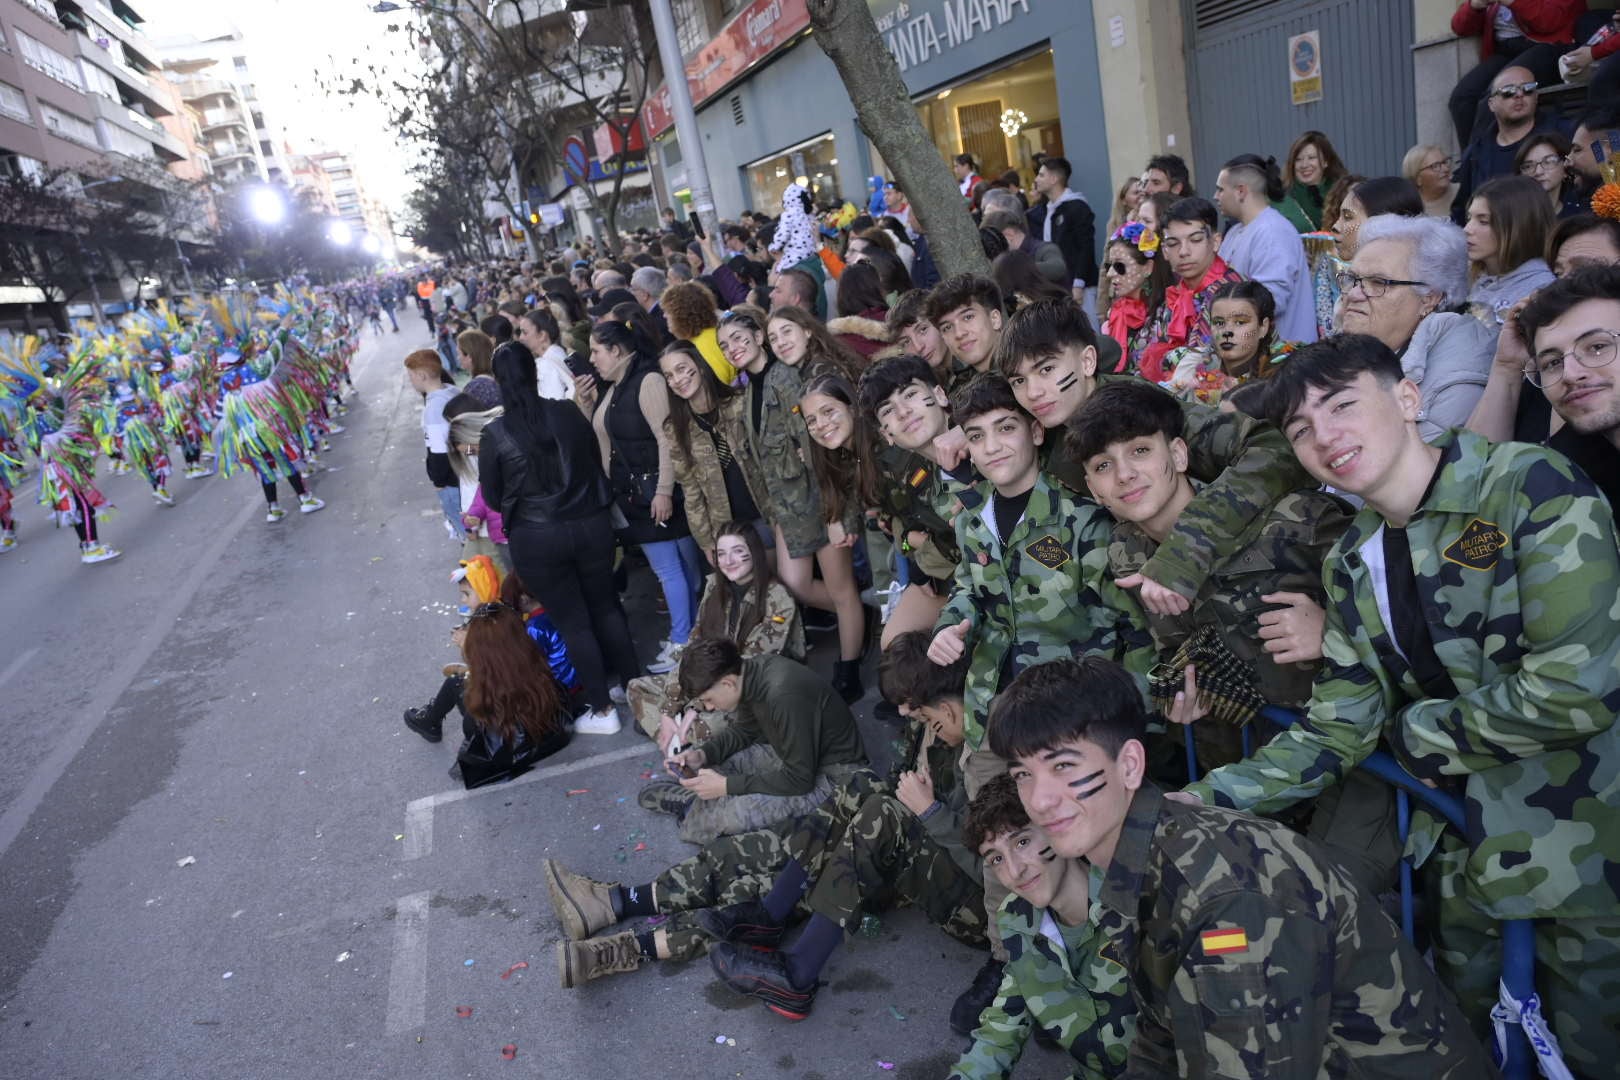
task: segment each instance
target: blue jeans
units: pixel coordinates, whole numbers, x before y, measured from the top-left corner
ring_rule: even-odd
[[[641,548],[662,587],[669,611],[671,624],[669,641],[683,646],[689,640],[695,619],[698,598],[703,579],[702,556],[694,540],[689,536],[674,540],[643,543]]]
[[[457,540],[463,542],[466,538],[466,533],[461,518],[461,504],[459,487],[442,487],[436,489],[437,494],[446,519],[452,526]]]

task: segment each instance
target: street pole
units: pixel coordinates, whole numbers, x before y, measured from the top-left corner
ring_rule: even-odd
[[[79,235],[75,232],[74,237],[81,264],[84,268],[86,280],[91,294],[92,305],[98,331],[106,323],[106,319],[96,283],[94,277],[94,271],[89,267],[88,257]]]
[[[651,0],[650,9],[672,111],[692,199],[692,207],[705,235],[717,250],[722,250],[709,178],[675,26],[670,0]]]

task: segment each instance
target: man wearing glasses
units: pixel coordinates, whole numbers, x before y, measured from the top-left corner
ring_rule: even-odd
[[[1524,378],[1541,389],[1564,424],[1546,442],[1578,464],[1608,497],[1611,509],[1620,508],[1620,368],[1613,363],[1620,348],[1620,266],[1594,266],[1581,269],[1535,293],[1519,315],[1518,325],[1529,352]]]
[[[1505,67],[1493,80],[1486,101],[1495,123],[1476,127],[1473,138],[1464,151],[1456,176],[1458,190],[1452,205],[1452,217],[1459,225],[1465,222],[1467,208],[1475,190],[1492,177],[1515,173],[1514,161],[1519,150],[1538,128],[1551,128],[1570,134],[1561,118],[1549,117],[1545,124],[1538,124],[1539,84],[1529,68],[1517,65]]]

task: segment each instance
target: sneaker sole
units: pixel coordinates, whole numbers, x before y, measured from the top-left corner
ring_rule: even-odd
[[[588,921],[582,909],[569,893],[560,880],[555,862],[550,859],[545,859],[543,865],[547,889],[554,911],[565,933],[573,941],[585,940],[589,935]],[[573,986],[567,979],[567,973],[571,968],[571,956],[565,944],[558,944],[564,953],[559,957],[564,967],[564,987]]]
[[[810,994],[787,990],[754,976],[732,976],[723,978],[724,984],[737,993],[759,999],[772,1011],[790,1020],[802,1020],[808,1016],[812,999]]]

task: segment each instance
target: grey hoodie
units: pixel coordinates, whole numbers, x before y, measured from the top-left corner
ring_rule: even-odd
[[[1477,318],[1499,331],[1507,310],[1556,278],[1544,260],[1534,257],[1502,275],[1481,277],[1474,284],[1468,296],[1468,302]]]
[[[1497,332],[1472,316],[1438,311],[1422,319],[1400,358],[1404,372],[1422,391],[1422,405],[1418,421],[1423,440],[1432,441],[1447,429],[1464,427],[1486,385],[1496,345]]]

